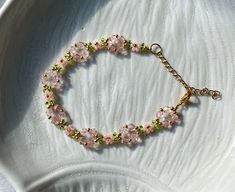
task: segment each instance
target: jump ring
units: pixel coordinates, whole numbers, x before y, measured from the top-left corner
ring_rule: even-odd
[[[160,45],[156,43],[152,43],[154,44],[151,44],[150,49],[151,53],[155,54],[156,55],[160,53],[162,53],[162,49]]]

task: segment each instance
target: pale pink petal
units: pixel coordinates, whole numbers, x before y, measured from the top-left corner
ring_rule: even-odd
[[[140,47],[140,45],[136,43],[132,43],[131,50],[131,51],[135,52],[139,52],[140,50],[141,45]]]
[[[169,107],[164,107],[156,114],[158,115],[156,115],[159,122],[162,126],[166,128],[170,128],[175,124],[180,122],[179,116],[178,116],[176,112]]]
[[[67,61],[63,59],[61,59],[59,63],[60,66],[64,69],[69,65],[68,61]]]
[[[142,142],[141,138],[140,138],[137,130],[135,125],[133,124],[128,124],[124,126],[119,129],[119,131],[121,134],[121,143],[128,144],[130,147],[133,144],[141,143]]]
[[[116,54],[121,54],[125,55],[128,54],[128,53],[124,46],[125,45],[125,41],[124,37],[117,35],[112,35],[112,36],[108,38],[108,49],[112,52]]]
[[[55,98],[55,96],[53,92],[51,91],[45,90],[44,94],[45,100],[54,100]]]
[[[101,49],[102,49],[102,47],[100,43],[98,42],[97,41],[94,45],[95,50],[97,51]]]
[[[88,48],[87,48],[83,42],[80,42],[71,47],[69,51],[71,55],[72,56],[74,61],[78,63],[85,63],[88,59],[90,55]]]
[[[103,138],[103,139],[105,143],[105,144],[110,145],[114,143],[113,137],[110,135],[105,135]]]
[[[147,134],[150,134],[154,132],[155,130],[155,128],[152,123],[147,123],[144,125],[144,129]]]
[[[76,129],[70,125],[68,125],[65,129],[66,136],[67,134],[68,136],[73,134],[74,133]]]
[[[43,85],[47,85],[58,90],[61,90],[62,87],[64,82],[61,74],[56,71],[55,71],[51,69],[47,70],[44,74],[42,79],[42,83]]]
[[[62,107],[61,108],[58,104],[54,104],[56,105],[50,107],[50,108],[47,109],[46,113],[48,117],[51,121],[53,124],[58,125],[58,123],[62,121],[62,120],[66,122],[70,122],[68,121],[70,120],[67,114]]]
[[[98,141],[97,143],[97,137],[99,134],[97,130],[93,128],[83,128],[80,132],[79,142],[83,145],[88,148],[95,148],[95,149],[99,147],[100,145]]]

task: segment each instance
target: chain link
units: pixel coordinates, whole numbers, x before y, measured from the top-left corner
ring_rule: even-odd
[[[215,90],[211,90],[207,88],[200,89],[189,86],[183,79],[176,70],[172,67],[164,56],[163,53],[163,51],[160,45],[156,43],[155,43],[153,44],[152,44],[149,50],[150,50],[150,52],[157,56],[161,61],[165,67],[174,77],[185,89],[193,95],[200,96],[209,96],[216,100],[221,99],[222,97],[221,93],[219,91]]]

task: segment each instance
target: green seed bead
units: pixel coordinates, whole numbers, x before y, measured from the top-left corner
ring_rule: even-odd
[[[99,138],[102,139],[103,139],[104,136],[103,135],[99,135]]]
[[[63,71],[62,67],[57,64],[55,64],[52,68],[52,70],[56,71],[60,73],[61,73],[62,69]]]
[[[103,38],[102,37],[101,42],[107,43],[108,41],[108,39],[107,38]]]
[[[124,46],[126,47],[124,48],[131,49],[131,44],[132,44],[131,40],[128,40],[126,41]]]
[[[47,107],[48,108],[49,108],[55,104],[55,101],[53,100],[49,100],[45,102],[45,104]]]
[[[52,91],[52,87],[51,87],[47,85],[43,85],[43,92],[47,91],[45,90]]]
[[[158,130],[162,129],[162,126],[159,124],[158,123],[155,127],[157,131]]]
[[[144,129],[142,128],[141,127],[140,132],[139,134],[143,136],[147,135]]]
[[[45,104],[48,109],[49,107],[49,101],[46,101]]]
[[[147,46],[143,43],[142,43],[140,47],[140,49],[142,52],[146,52],[149,51],[149,47]]]
[[[52,70],[57,71],[61,69],[62,67],[61,68],[58,64],[54,64],[52,68]]]
[[[61,129],[64,129],[64,125],[59,125],[60,130]]]
[[[59,121],[59,126],[58,124],[59,128],[64,129],[67,124],[68,126],[68,122],[66,122],[63,118],[60,123]],[[76,138],[76,135],[75,136]]]
[[[153,122],[152,123],[154,124],[158,121],[155,119],[151,121]]]
[[[119,137],[115,137],[114,140],[114,142],[118,142],[122,139]]]
[[[64,57],[68,63],[72,65],[72,64],[76,63],[73,61],[73,57],[68,53],[67,52],[64,56]]]
[[[102,38],[101,41],[101,45],[102,47],[106,47],[108,44],[108,39]]]
[[[95,51],[95,49],[91,42],[90,41],[87,45],[86,43],[86,46],[89,52],[91,52],[91,53]]]
[[[145,46],[143,42],[140,47],[141,50],[143,50],[144,46]]]
[[[99,144],[104,144],[104,141],[102,140],[98,140]]]

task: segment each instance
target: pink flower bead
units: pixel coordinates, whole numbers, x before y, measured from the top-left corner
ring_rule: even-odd
[[[128,144],[130,146],[133,144],[141,143],[142,142],[141,137],[140,139],[137,129],[136,131],[136,126],[133,124],[128,124],[124,126],[119,129],[119,131],[121,134],[121,143],[126,144]]]
[[[141,47],[140,45],[136,43],[132,43],[131,50],[131,51],[135,52],[139,52]]]
[[[66,135],[70,136],[71,135],[75,132],[76,129],[74,128],[70,125],[66,127],[65,131]]]
[[[154,132],[155,131],[155,127],[150,123],[146,123],[144,126],[144,129],[147,134],[150,134]]]
[[[63,86],[64,81],[63,80],[62,75],[57,72],[52,70],[53,69],[50,69],[46,71],[43,76],[42,83],[43,85],[47,85],[58,90],[61,90]]]
[[[171,128],[172,126],[173,125],[180,122],[180,120],[178,116],[175,111],[171,109],[171,108],[167,106],[167,107],[162,108],[157,114],[158,115],[156,115],[159,122],[163,127],[167,128]]]
[[[51,91],[45,90],[44,95],[45,99],[48,100],[55,100],[55,96],[53,92]]]
[[[106,145],[110,145],[114,143],[113,137],[110,135],[105,135],[103,139]]]
[[[62,107],[61,107],[57,104],[55,104],[55,105],[47,109],[46,113],[49,119],[50,119],[53,124],[58,125],[60,121],[61,122],[63,119],[66,122],[70,121],[69,120],[69,118],[66,113],[63,109]]]
[[[88,50],[84,43],[82,42],[80,42],[71,47],[71,49],[69,50],[74,61],[78,63],[85,63],[88,59],[90,55]]]
[[[102,47],[100,43],[99,42],[95,42],[97,43],[94,43],[94,47],[97,52],[99,50],[102,49]]]
[[[124,37],[117,35],[112,35],[112,36],[108,38],[108,49],[112,52],[116,54],[121,54],[126,55],[128,53],[124,46],[125,45],[125,41]]]
[[[99,142],[96,141],[98,136],[99,136],[99,134],[97,130],[93,128],[84,128],[80,131],[80,135],[79,140],[81,144],[88,148],[95,148],[95,149],[99,147],[100,146]]]
[[[68,61],[67,61],[63,59],[61,59],[59,63],[60,66],[64,69],[69,65]]]

